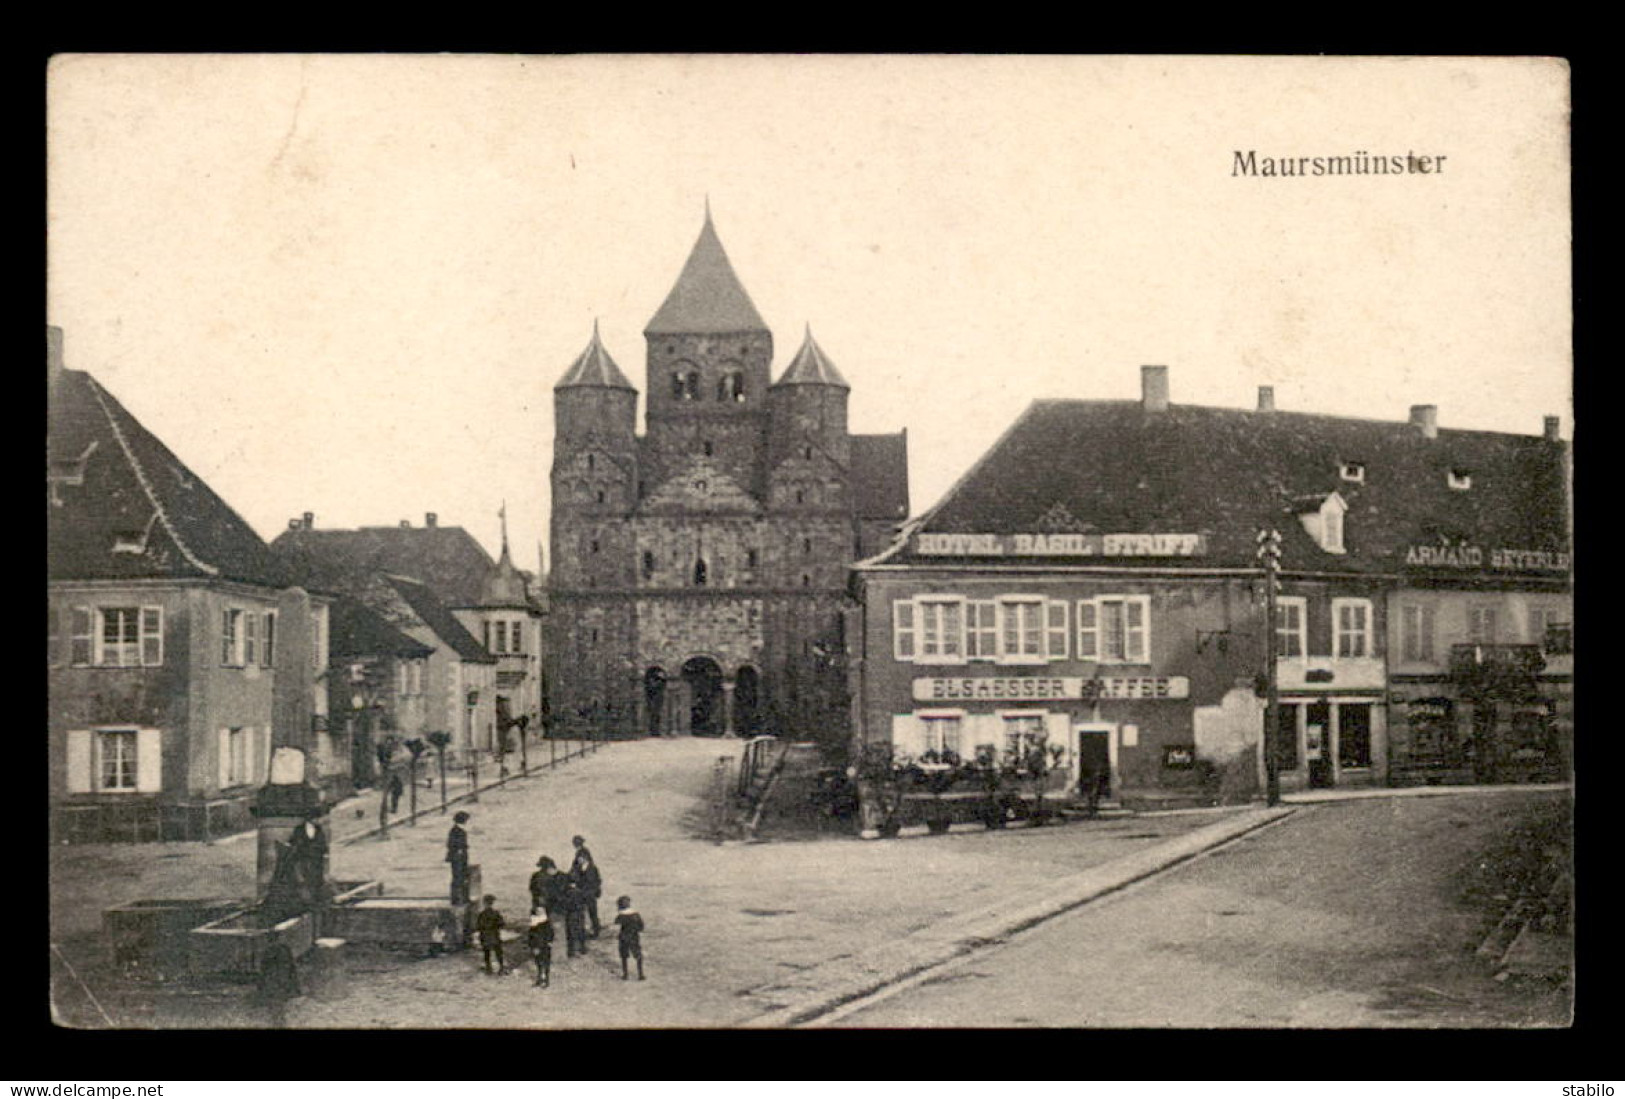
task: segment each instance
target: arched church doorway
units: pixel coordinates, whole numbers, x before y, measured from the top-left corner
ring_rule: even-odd
[[[734,727],[742,735],[748,737],[758,735],[761,731],[760,706],[760,675],[754,667],[745,664],[737,670],[735,679],[734,702],[735,714]]]
[[[665,712],[667,676],[661,667],[649,667],[643,678],[646,721],[647,719],[646,734],[656,737],[672,731],[666,727]]]
[[[688,660],[682,667],[682,678],[689,688],[691,696],[689,731],[693,736],[719,736],[722,732],[722,689],[723,677],[719,665],[709,657],[697,656]]]

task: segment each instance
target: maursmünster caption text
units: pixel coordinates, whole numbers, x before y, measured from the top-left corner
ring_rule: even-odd
[[[1410,150],[1403,154],[1373,154],[1361,149],[1345,155],[1327,156],[1290,156],[1282,157],[1260,156],[1256,150],[1234,150],[1230,176],[1264,177],[1433,175],[1442,174],[1447,156],[1442,154],[1422,155]]]

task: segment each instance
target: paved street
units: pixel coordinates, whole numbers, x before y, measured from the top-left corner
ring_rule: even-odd
[[[1496,888],[1492,852],[1502,836],[1531,821],[1563,825],[1566,793],[1520,792],[1435,797],[1393,797],[1305,806],[1284,821],[941,970],[870,1005],[825,1020],[840,1027],[988,1026],[1131,1027],[1458,1027],[1563,1025],[1568,1021],[1566,992],[1535,986],[1495,983],[1492,970],[1471,954],[1487,929],[1484,890]]]
[[[289,1021],[300,1027],[666,1027],[731,1025],[763,1011],[773,997],[751,995],[790,974],[889,941],[965,912],[1039,893],[1059,876],[1088,869],[1198,828],[1225,814],[1200,813],[1104,820],[1052,828],[867,842],[839,836],[797,842],[716,845],[705,838],[706,793],[715,757],[739,752],[738,741],[659,739],[621,744],[483,795],[471,809],[473,858],[505,913],[522,917],[528,900],[526,881],[540,853],[565,861],[572,832],[585,833],[605,875],[605,914],[619,893],[631,893],[647,922],[648,982],[621,984],[613,941],[600,940],[586,959],[567,962],[557,944],[554,987],[536,991],[525,978],[490,979],[478,974],[478,952],[415,961],[397,956],[356,957],[347,997],[329,1002],[295,1000]],[[102,908],[139,897],[236,896],[252,890],[254,843],[246,836],[213,844],[119,845],[52,849],[53,938],[119,1025],[254,1026],[262,1021],[222,995],[153,999],[107,979],[98,928]],[[332,868],[337,879],[380,878],[391,896],[442,896],[448,879],[442,858],[446,819],[431,814],[417,825],[334,849]],[[93,1009],[80,1010],[64,976],[57,1006],[78,1025],[107,1026]],[[334,822],[340,837],[372,816],[363,806],[363,817]]]

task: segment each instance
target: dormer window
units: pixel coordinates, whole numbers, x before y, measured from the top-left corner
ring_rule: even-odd
[[[1365,482],[1366,468],[1363,462],[1341,462],[1340,471],[1341,479],[1346,482],[1359,484]]]
[[[1471,489],[1472,479],[1470,471],[1458,468],[1451,468],[1447,474],[1447,482],[1450,489],[1460,491],[1465,491]]]
[[[1324,552],[1338,554],[1346,553],[1344,541],[1344,518],[1347,511],[1347,504],[1338,492],[1333,491],[1317,501],[1313,497],[1303,500],[1297,510],[1299,519],[1304,529]]]

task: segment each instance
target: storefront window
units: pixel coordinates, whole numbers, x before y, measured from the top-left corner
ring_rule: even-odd
[[[1449,698],[1414,700],[1407,709],[1411,762],[1421,765],[1455,766],[1460,764],[1461,750],[1456,733],[1453,705]]]
[[[1281,704],[1278,711],[1277,735],[1275,741],[1275,755],[1278,769],[1285,771],[1296,770],[1299,766],[1298,735],[1298,706],[1291,704]]]

